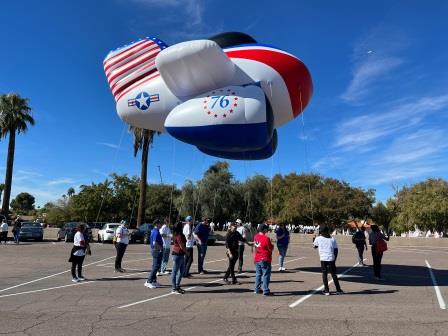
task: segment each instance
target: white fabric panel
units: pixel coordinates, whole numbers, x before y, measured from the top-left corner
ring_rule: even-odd
[[[234,86],[224,87],[204,94],[199,97],[193,98],[174,108],[168,116],[165,122],[165,127],[186,127],[203,126],[227,124],[240,124],[259,123],[266,122],[266,103],[265,96],[261,88],[254,85],[244,87]],[[229,104],[225,104],[228,100]]]
[[[245,84],[249,82],[261,82],[261,86],[270,102],[274,112],[274,125],[276,129],[294,118],[288,90],[285,83],[281,77],[272,67],[260,62],[251,60],[236,58],[231,59],[236,66],[235,76],[232,80],[232,84],[236,85]]]
[[[161,52],[156,59],[156,66],[169,89],[177,96],[182,97],[192,97],[215,88],[219,88],[230,84],[230,81],[234,74],[235,67],[228,57],[216,43],[210,40],[196,40],[181,43],[171,46]]]
[[[120,118],[127,123],[134,126],[161,132],[165,132],[164,122],[168,114],[176,105],[182,103],[166,86],[160,76],[158,77],[142,85],[123,96],[117,103],[117,111]],[[132,105],[135,98],[141,91],[151,95],[159,94],[159,100],[151,103],[146,110],[139,109],[136,105]]]

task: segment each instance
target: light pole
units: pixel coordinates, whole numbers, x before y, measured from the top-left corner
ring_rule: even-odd
[[[163,184],[162,176],[161,172],[160,165],[156,166],[158,167],[159,173],[161,184]]]

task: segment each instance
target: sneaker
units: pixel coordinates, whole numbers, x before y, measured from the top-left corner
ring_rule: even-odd
[[[82,276],[77,278],[79,281],[85,281],[86,279]]]
[[[177,293],[180,294],[184,294],[185,292],[185,290],[179,287],[178,289],[177,287]]]
[[[115,269],[115,271],[113,272],[117,273],[121,273],[125,272],[121,269]]]
[[[161,272],[157,272],[156,274],[157,276],[161,276],[164,274]]]
[[[223,281],[225,284],[229,285],[230,283],[230,281],[228,279],[224,278]]]
[[[174,294],[181,294],[177,292],[179,291],[176,289],[172,289],[171,293]]]
[[[264,295],[262,296],[273,296],[273,293],[271,292],[267,292],[262,294]]]
[[[281,267],[279,267],[278,270],[280,272],[284,269]]]
[[[144,284],[145,287],[150,288],[151,288],[150,285],[151,287],[151,283],[150,283],[146,281]]]
[[[80,281],[78,278],[74,278],[73,277],[72,282],[76,283]]]
[[[171,273],[169,271],[166,271],[162,272],[162,275],[168,275]]]
[[[330,292],[328,291],[322,291],[322,294],[326,296],[329,296],[330,294]]]
[[[343,295],[344,293],[344,291],[342,290],[337,290],[336,293],[336,295]]]
[[[260,288],[259,290],[255,290],[254,293],[255,294],[262,294],[263,292]]]
[[[159,288],[162,287],[161,284],[158,283],[158,282],[154,282],[151,284],[157,287],[155,288]]]

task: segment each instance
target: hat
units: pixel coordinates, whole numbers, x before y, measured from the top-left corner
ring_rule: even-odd
[[[258,232],[268,231],[269,229],[268,225],[264,224],[260,224],[258,227]]]
[[[127,221],[126,220],[122,220],[121,219],[120,224],[127,224]]]
[[[185,219],[185,221],[192,221],[192,216],[187,216]]]
[[[238,224],[242,224],[242,220],[241,219],[237,219],[236,222]]]

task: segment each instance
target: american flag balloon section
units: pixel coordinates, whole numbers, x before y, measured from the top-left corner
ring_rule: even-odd
[[[227,159],[246,160],[258,160],[268,158],[274,154],[277,146],[277,128],[292,120],[302,112],[310,101],[313,89],[311,75],[303,62],[290,53],[269,45],[258,43],[248,35],[236,32],[219,34],[209,39],[188,41],[169,46],[156,37],[149,37],[110,52],[103,63],[107,80],[115,100],[118,114],[123,121],[136,127],[168,133],[180,141],[193,145],[206,154]]]

